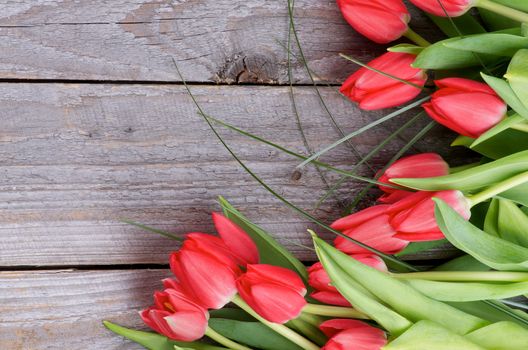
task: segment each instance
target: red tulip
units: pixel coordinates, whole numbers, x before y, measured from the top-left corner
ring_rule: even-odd
[[[394,163],[379,177],[378,181],[384,183],[391,184],[390,180],[394,178],[420,178],[441,176],[449,174],[449,165],[443,160],[441,156],[435,153],[423,153],[402,158]],[[377,200],[383,203],[394,203],[413,193],[411,192],[383,186],[379,186],[381,190],[386,193]]]
[[[333,319],[323,322],[319,327],[330,339],[321,350],[345,350],[349,349],[360,350],[381,350],[387,343],[386,335],[382,330],[371,326],[364,322],[348,319]]]
[[[303,308],[306,304],[304,297],[307,291],[303,282],[299,276],[291,270],[281,267],[269,265],[259,264],[257,265],[247,265],[247,272],[238,278],[237,283],[237,288],[241,298],[256,312],[268,321],[276,323],[284,323],[299,316]]]
[[[239,265],[245,266],[247,264],[255,264],[259,262],[259,253],[256,245],[247,233],[241,228],[224,216],[218,213],[213,213],[212,216],[216,229],[222,240],[236,259]]]
[[[170,261],[171,270],[188,294],[193,296],[203,307],[210,309],[219,309],[229,302],[236,293],[236,279],[241,272],[235,260],[221,239],[217,237],[205,234],[193,233],[188,235],[180,251],[171,254]]]
[[[448,17],[457,17],[462,15],[468,11],[474,4],[476,0],[410,0],[414,5],[418,7],[424,11],[437,16]]]
[[[430,102],[422,104],[426,111],[434,120],[462,135],[474,138],[478,138],[482,134],[497,124],[506,116],[507,106],[493,90],[486,84],[467,79],[459,78],[448,78],[435,81],[439,89],[433,94]]]
[[[366,110],[374,110],[395,107],[411,100],[417,96],[422,90],[416,86],[423,87],[426,81],[427,77],[424,71],[420,69],[411,67],[411,65],[414,61],[416,56],[404,53],[388,52],[370,62],[369,66],[383,72],[416,85],[414,86],[407,84],[364,67],[360,69],[350,76],[342,85],[340,92],[354,101],[359,103],[360,108]],[[366,20],[372,21],[371,17]]]
[[[423,241],[438,240],[444,238],[444,236],[437,224],[434,213],[434,206],[433,197],[442,199],[447,203],[456,211],[467,220],[471,215],[469,202],[460,191],[448,190],[449,191],[430,192],[422,191],[416,192],[409,196],[392,205],[387,209],[387,213],[391,216],[390,224],[397,232],[394,236],[400,239],[410,241]]]
[[[339,293],[335,287],[331,285],[331,280],[320,262],[313,264],[308,270],[309,274],[309,283],[311,287],[315,289],[315,290],[310,296],[315,299],[326,304],[350,307],[350,303]],[[387,267],[381,258],[375,255],[369,254],[356,254],[351,257],[367,265],[375,268],[381,271],[387,271]]]
[[[155,305],[142,311],[140,315],[144,322],[151,328],[157,332],[166,336],[174,340],[183,341],[193,341],[203,337],[207,328],[209,315],[206,309],[203,308],[186,295],[174,289],[168,289],[162,292],[158,292],[154,293]]]
[[[409,13],[402,0],[337,0],[337,3],[346,21],[357,31],[371,40],[380,43],[388,43],[401,37],[408,29],[408,24],[411,18]]]
[[[390,217],[386,212],[390,205],[376,205],[335,221],[330,227],[343,232],[346,235],[371,247],[388,254],[393,254],[401,251],[408,245],[408,241],[395,237],[396,232],[389,223]],[[334,242],[336,248],[348,254],[370,253],[367,249],[363,248],[352,242],[342,237],[337,237]]]

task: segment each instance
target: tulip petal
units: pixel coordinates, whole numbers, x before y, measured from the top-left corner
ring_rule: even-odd
[[[213,221],[217,231],[226,246],[230,249],[232,254],[237,258],[239,264],[243,265],[250,264],[257,264],[259,261],[259,254],[257,246],[246,232],[240,228],[240,227],[224,216],[218,213],[212,213]]]
[[[371,328],[375,328],[364,322],[356,320],[350,319],[332,319],[324,322],[320,324],[319,328],[327,337],[332,337],[338,333],[343,330],[350,329],[354,329],[357,331],[363,331],[367,332],[371,331]]]
[[[282,324],[299,316],[304,306],[307,304],[305,299],[297,292],[291,289],[278,286],[274,284],[270,284],[262,283],[251,287],[251,298],[248,300],[244,299],[257,313],[269,321]]]
[[[245,275],[247,277],[255,277],[260,280],[267,280],[272,282],[277,285],[284,285],[302,295],[305,295],[307,291],[305,286],[301,278],[294,272],[286,268],[271,265],[263,264],[254,264],[247,266],[247,271]]]
[[[339,219],[332,223],[331,227],[336,230],[343,231],[352,228],[378,216],[384,214],[389,207],[389,205],[376,205]]]
[[[318,291],[310,294],[310,296],[314,299],[326,304],[331,305],[337,306],[350,307],[351,305],[342,295],[337,292],[322,291]]]
[[[207,319],[201,314],[197,312],[186,311],[182,311],[163,318],[174,334],[177,335],[177,338],[172,338],[182,341],[193,341],[203,337],[207,328]]]

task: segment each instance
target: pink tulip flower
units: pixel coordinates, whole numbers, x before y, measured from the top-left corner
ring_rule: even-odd
[[[331,227],[356,240],[385,253],[392,254],[402,251],[408,245],[408,241],[395,237],[396,232],[390,224],[390,217],[386,212],[390,205],[376,205],[340,219],[334,222]],[[336,248],[348,254],[359,254],[370,253],[367,249],[363,248],[343,237],[338,236],[334,242]]]
[[[475,0],[410,0],[413,4],[424,11],[437,16],[446,17],[457,17],[462,15],[468,11],[475,3]]]
[[[212,216],[215,227],[222,240],[229,249],[237,261],[239,265],[244,266],[248,264],[257,264],[259,261],[259,253],[256,245],[250,237],[245,231],[223,215],[218,213],[213,213]]]
[[[423,153],[402,158],[391,165],[378,179],[379,182],[390,184],[390,180],[394,178],[419,178],[443,176],[449,174],[449,165],[443,160],[441,156],[435,153]],[[384,186],[379,186],[380,189],[386,193],[377,200],[381,202],[391,204],[412,194],[412,192]]]
[[[423,104],[424,109],[434,120],[460,134],[472,138],[476,138],[496,125],[506,116],[507,106],[497,94],[486,84],[467,79],[459,78],[448,78],[435,81],[435,83],[439,89],[432,96],[431,101]]]
[[[360,350],[381,350],[387,343],[386,335],[382,330],[371,326],[364,322],[348,319],[332,319],[322,323],[319,327],[330,339],[321,350],[345,350],[349,349]]]
[[[172,271],[187,293],[195,298],[199,304],[208,309],[219,309],[229,302],[236,293],[236,279],[241,273],[236,261],[230,253],[227,247],[220,238],[211,235],[196,233],[188,234],[186,240],[180,250],[171,254],[170,261],[170,266]]]
[[[189,297],[179,291],[172,289],[167,289],[162,292],[154,293],[155,305],[140,312],[140,316],[146,324],[155,331],[168,337],[174,340],[187,342],[196,340],[203,337],[207,328],[209,316],[208,312]]]
[[[357,31],[371,40],[378,43],[384,44],[399,39],[408,29],[408,24],[411,18],[407,9],[402,0],[337,0],[337,3],[346,21]]]
[[[307,291],[303,282],[299,276],[294,272],[286,268],[269,265],[259,264],[257,265],[247,265],[247,272],[239,277],[237,281],[237,288],[240,296],[254,311],[267,320],[271,322],[283,324],[299,316],[303,308],[306,304],[304,297]]]
[[[340,89],[341,93],[359,104],[360,108],[366,110],[376,110],[398,106],[413,99],[420,94],[421,90],[419,87],[423,87],[427,79],[425,72],[421,69],[410,67],[417,56],[405,53],[388,52],[370,62],[368,66],[398,78],[414,84],[415,86],[410,85],[386,76],[364,67],[360,69],[353,74],[345,81]]]

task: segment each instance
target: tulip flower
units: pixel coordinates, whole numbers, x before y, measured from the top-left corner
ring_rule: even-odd
[[[331,226],[334,229],[342,232],[346,235],[371,247],[388,254],[393,254],[401,251],[408,245],[408,241],[395,237],[396,232],[390,224],[390,217],[386,212],[390,205],[376,205],[340,219],[334,222]],[[348,254],[353,254],[370,253],[367,249],[363,248],[343,237],[337,237],[334,242],[336,248]]]
[[[212,216],[215,227],[223,242],[229,249],[237,261],[239,265],[255,264],[259,262],[259,253],[256,245],[247,233],[241,228],[224,216],[218,213],[213,213]]]
[[[313,264],[308,270],[309,274],[309,283],[311,287],[315,289],[315,290],[310,296],[315,299],[326,304],[350,307],[350,303],[339,293],[335,287],[331,285],[331,280],[320,262]],[[387,271],[387,267],[382,259],[375,255],[371,254],[356,254],[351,257],[367,265],[375,268],[381,271]]]
[[[303,308],[306,304],[304,297],[307,291],[303,282],[297,274],[290,270],[282,267],[261,264],[247,265],[247,272],[239,277],[237,281],[237,287],[240,297],[258,314],[270,322],[283,324],[299,316]]]
[[[366,110],[376,110],[398,106],[415,98],[422,90],[418,87],[423,87],[426,81],[427,77],[424,71],[420,69],[411,67],[416,57],[412,54],[392,52],[388,52],[370,62],[368,66],[413,84],[412,85],[381,74],[365,67],[361,68],[353,74],[345,81],[339,91],[352,100],[358,103],[360,108]],[[373,21],[369,17],[368,21]]]
[[[382,330],[371,326],[364,322],[348,319],[332,319],[322,323],[319,327],[330,339],[321,350],[344,350],[348,349],[361,350],[381,350],[387,343],[386,335]]]
[[[449,174],[449,165],[443,160],[441,156],[435,153],[423,153],[402,158],[391,165],[378,179],[379,182],[390,184],[390,180],[394,178],[419,178],[443,176]],[[386,193],[378,199],[379,202],[392,204],[413,193],[411,192],[380,185],[379,188]]]
[[[413,4],[424,11],[437,16],[446,17],[457,17],[462,15],[468,11],[475,4],[475,0],[411,0],[409,1]]]
[[[410,241],[426,241],[443,239],[444,236],[437,224],[434,212],[434,204],[433,197],[442,199],[463,217],[467,220],[471,216],[470,203],[460,191],[451,190],[446,191],[430,192],[422,191],[416,192],[392,205],[388,208],[386,212],[391,217],[390,224],[397,233],[393,236],[400,239]]]
[[[436,121],[462,135],[474,138],[478,138],[482,134],[498,124],[506,116],[507,106],[497,94],[486,84],[467,79],[459,78],[448,78],[435,81],[439,89],[432,96],[431,101],[423,104],[425,110]]]
[[[402,0],[337,0],[337,3],[346,21],[357,31],[371,40],[383,44],[396,40],[402,36],[408,29],[408,24],[411,18],[409,13]]]
[[[180,283],[188,294],[193,296],[203,307],[210,309],[219,309],[229,302],[236,293],[236,279],[241,272],[236,261],[230,253],[227,247],[220,238],[210,235],[198,233],[193,233],[188,235],[186,240],[180,250],[171,254],[170,261],[170,266],[172,271]]]
[[[196,340],[204,336],[207,328],[209,316],[207,310],[202,307],[185,294],[173,289],[167,289],[162,292],[154,293],[155,305],[140,312],[141,317],[148,326],[157,332],[175,340],[188,342]]]

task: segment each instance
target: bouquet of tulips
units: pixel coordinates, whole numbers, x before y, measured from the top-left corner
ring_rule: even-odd
[[[345,57],[363,66],[344,82],[340,92],[367,110],[376,110],[410,104],[390,114],[391,118],[420,105],[432,119],[459,134],[451,146],[466,147],[481,155],[479,162],[452,167],[436,153],[425,153],[404,157],[381,170],[374,179],[381,193],[377,204],[339,219],[329,226],[320,225],[337,236],[332,245],[310,232],[319,262],[308,268],[274,240],[270,234],[251,222],[224,199],[219,199],[224,214],[213,213],[213,221],[218,235],[189,233],[180,248],[169,257],[173,277],[163,281],[165,290],[154,293],[154,304],[140,313],[142,319],[155,333],[128,329],[106,321],[107,328],[152,350],[195,349],[337,350],[341,349],[378,350],[528,350],[528,317],[522,300],[528,293],[528,25],[528,0],[409,0],[425,12],[448,38],[431,44],[409,27],[410,17],[407,7],[402,0],[337,0],[345,18],[357,31],[378,43],[388,43],[404,36],[415,43],[391,46],[387,53],[367,64]],[[426,270],[400,260],[401,256],[448,242],[461,251],[460,257]],[[319,166],[334,169],[316,159],[335,144],[309,157],[288,153]],[[199,107],[200,112],[208,122],[214,121],[274,146],[268,142],[205,115]]]

